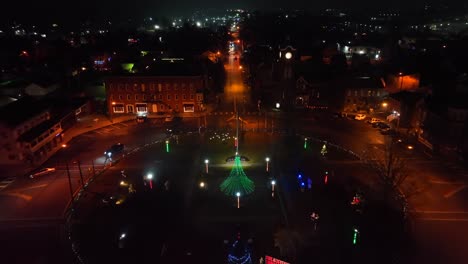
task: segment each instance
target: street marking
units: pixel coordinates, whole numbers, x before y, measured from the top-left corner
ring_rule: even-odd
[[[430,180],[431,183],[440,184],[455,185],[463,185],[466,183],[460,182],[456,182],[446,181]]]
[[[412,212],[416,213],[431,214],[468,214],[468,211],[439,211],[421,210],[414,210],[410,212]]]
[[[11,196],[17,197],[23,199],[27,201],[30,201],[32,198],[32,196],[19,193],[13,192],[9,192],[5,193],[0,193],[0,195]]]
[[[6,179],[1,182],[0,183],[0,190],[5,188],[9,185],[14,181],[14,178],[9,178],[7,179]]]
[[[48,186],[48,184],[40,184],[42,185],[38,185],[25,188],[21,189],[17,189],[16,191],[20,191],[21,193],[21,191],[33,189],[40,188]]]
[[[444,221],[461,222],[468,222],[468,219],[464,219],[448,218],[418,218],[418,220],[429,221]]]
[[[445,198],[447,199],[448,198],[452,196],[461,191],[467,187],[467,185],[464,185],[460,186],[454,190],[445,194],[444,197]]]

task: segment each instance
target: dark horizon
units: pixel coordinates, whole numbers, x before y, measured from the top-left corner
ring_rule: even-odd
[[[13,2],[8,4],[8,8],[4,8],[0,20],[3,24],[15,21],[20,23],[25,22],[32,23],[36,21],[50,23],[55,20],[65,23],[73,22],[75,20],[114,20],[135,19],[152,16],[159,17],[189,16],[197,11],[215,13],[227,9],[235,9],[256,10],[268,12],[282,10],[302,10],[315,13],[327,8],[330,8],[352,12],[371,12],[381,10],[389,10],[413,12],[418,10],[422,11],[427,1],[420,0],[408,2],[403,0],[387,2],[376,2],[369,0],[362,0],[344,3],[338,0],[317,3],[300,0],[288,1],[287,5],[278,0],[268,1],[264,0],[252,2],[246,1],[226,2],[222,3],[212,0],[206,0],[195,3],[185,0],[175,5],[172,1],[165,0],[154,2],[147,0],[139,1],[137,5],[133,2],[120,0],[114,1],[103,0],[98,2],[87,0],[80,1],[73,6],[68,2],[51,0],[31,3]],[[451,10],[456,10],[460,7],[466,7],[465,2],[458,0],[451,0],[450,3],[434,1],[430,6],[437,7],[446,6]]]

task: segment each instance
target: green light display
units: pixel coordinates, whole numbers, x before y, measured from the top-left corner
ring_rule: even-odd
[[[230,196],[236,196],[237,191],[242,195],[249,194],[253,192],[255,187],[253,181],[248,178],[242,168],[240,157],[236,156],[234,161],[234,165],[231,171],[229,176],[221,183],[220,187],[221,191]]]

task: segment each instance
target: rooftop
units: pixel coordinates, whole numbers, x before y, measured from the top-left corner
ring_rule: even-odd
[[[29,142],[35,139],[53,126],[60,122],[60,119],[56,118],[54,119],[50,119],[42,123],[23,134],[19,137],[18,141]]]
[[[14,127],[24,122],[34,116],[42,113],[50,109],[51,104],[47,104],[42,101],[36,99],[31,97],[24,97],[20,99],[4,106],[0,108],[0,122],[6,124],[7,126]]]

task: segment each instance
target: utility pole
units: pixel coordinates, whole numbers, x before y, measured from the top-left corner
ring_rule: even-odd
[[[82,172],[80,160],[78,160],[77,163],[78,163],[79,173],[82,185],[83,190],[85,188],[84,183]]]
[[[69,188],[71,197],[71,206],[73,210],[74,205],[74,201],[73,190],[72,185],[70,172],[68,162],[66,162],[66,167],[68,179],[69,184]]]

